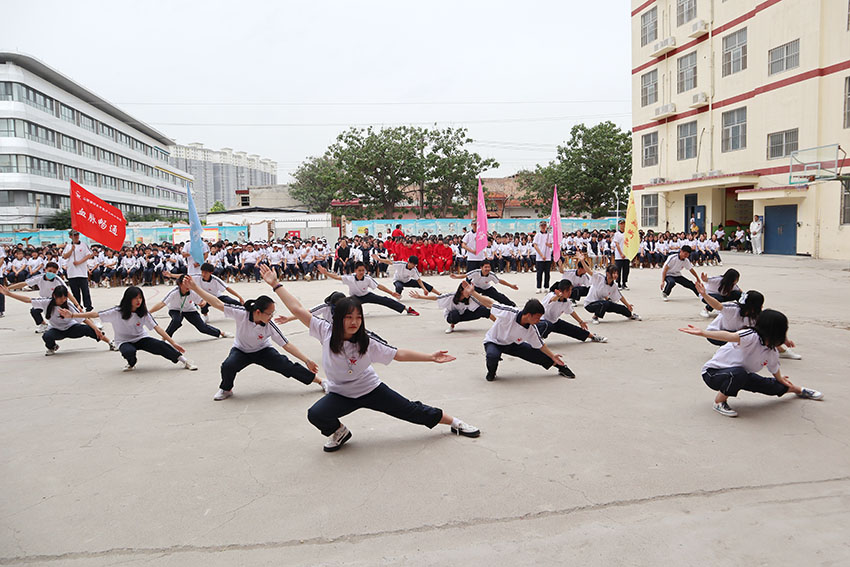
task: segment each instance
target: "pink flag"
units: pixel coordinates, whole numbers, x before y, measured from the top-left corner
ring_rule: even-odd
[[[557,262],[561,256],[560,247],[561,249],[561,238],[562,234],[561,227],[561,221],[557,190],[557,186],[555,186],[552,207],[550,222],[550,226],[553,234],[553,261]]]
[[[477,202],[476,225],[476,253],[479,253],[487,247],[488,241],[488,233],[487,212],[483,192],[481,178],[479,177]]]

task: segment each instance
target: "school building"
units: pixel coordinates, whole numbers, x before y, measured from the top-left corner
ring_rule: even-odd
[[[764,243],[765,253],[810,255],[814,257],[850,259],[850,122],[850,3],[843,0],[632,0],[633,184],[641,229],[686,231],[691,217],[709,234],[719,225],[747,228],[756,213],[765,220]]]

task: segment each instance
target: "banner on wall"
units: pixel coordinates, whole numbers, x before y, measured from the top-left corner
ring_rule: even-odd
[[[445,218],[441,219],[408,219],[396,220],[392,219],[364,220],[351,221],[346,229],[348,235],[363,234],[368,228],[369,234],[377,236],[380,232],[384,237],[389,235],[396,224],[401,224],[404,234],[419,235],[424,233],[441,235],[461,235],[465,229],[470,231],[472,219],[454,218]],[[497,219],[489,218],[488,223],[488,232],[509,233],[530,233],[537,230],[541,221],[549,222],[551,218],[517,219]],[[583,230],[610,230],[616,229],[617,217],[606,217],[599,219],[561,218],[561,227],[563,234]]]
[[[191,229],[188,227],[172,228],[172,242],[176,244],[181,242],[185,243],[190,242],[191,234]],[[202,239],[212,242],[217,242],[219,239],[219,231],[218,227],[204,227],[203,230]]]

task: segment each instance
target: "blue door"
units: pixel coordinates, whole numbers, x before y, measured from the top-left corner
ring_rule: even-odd
[[[706,206],[699,205],[694,208],[694,217],[700,233],[706,233],[706,228],[705,224],[706,220]]]
[[[764,222],[764,253],[773,254],[796,255],[797,205],[782,205],[765,207]]]

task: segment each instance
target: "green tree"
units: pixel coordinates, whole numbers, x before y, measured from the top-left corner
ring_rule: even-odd
[[[591,127],[581,124],[576,125],[571,129],[570,138],[564,145],[558,147],[556,159],[545,166],[539,166],[533,171],[524,170],[518,174],[518,182],[524,193],[526,203],[545,213],[551,203],[552,187],[557,184],[561,210],[567,214],[589,213],[595,218],[609,215],[619,198],[622,210],[628,197],[631,175],[631,133],[622,130],[609,120]]]
[[[470,203],[474,203],[477,196],[477,176],[486,170],[498,167],[498,163],[490,158],[484,159],[477,153],[468,150],[463,147],[473,142],[465,128],[453,128],[449,127],[443,130],[428,130],[429,151],[425,159],[426,171],[425,194],[427,198],[430,211],[437,217],[458,216],[467,211]]]
[[[217,200],[213,204],[209,210],[210,213],[214,213],[226,211],[226,207],[225,206],[222,202]]]
[[[311,157],[299,166],[296,171],[292,174],[295,180],[290,189],[290,195],[305,205],[311,210],[318,212],[327,212],[330,208],[332,200],[339,198],[343,182],[343,172],[338,168],[336,160],[326,155],[319,157]]]
[[[359,198],[367,213],[376,212],[386,218],[393,218],[396,205],[406,198],[403,188],[412,184],[422,183],[424,152],[427,142],[426,132],[420,128],[402,126],[380,130],[352,128],[339,135],[336,142],[330,146],[326,155],[334,159],[341,173],[342,197],[346,199]]]
[[[68,208],[64,210],[59,210],[45,220],[45,224],[50,227],[56,229],[65,230],[71,228],[71,212]]]

